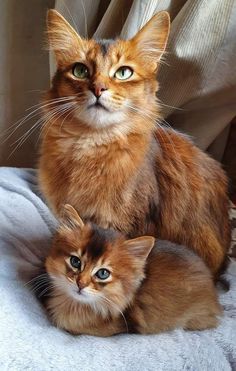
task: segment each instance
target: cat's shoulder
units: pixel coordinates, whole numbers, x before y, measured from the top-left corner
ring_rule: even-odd
[[[153,248],[152,253],[155,256],[167,255],[172,256],[175,260],[194,261],[192,260],[198,261],[202,261],[202,259],[192,250],[183,245],[179,245],[179,244],[164,240],[159,240],[157,239]]]
[[[181,131],[173,128],[169,126],[168,127],[160,124],[156,127],[154,134],[157,139],[158,139],[159,143],[165,142],[171,142],[173,146],[176,141],[176,144],[184,143],[193,146],[195,145],[193,137],[188,134],[184,133]]]

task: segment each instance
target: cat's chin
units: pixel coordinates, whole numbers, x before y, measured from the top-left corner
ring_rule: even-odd
[[[101,128],[105,128],[118,124],[122,123],[125,119],[125,115],[123,112],[119,111],[110,111],[107,109],[100,106],[92,105],[94,106],[89,107],[83,111],[81,112],[75,113],[75,117],[79,120],[83,121],[87,126],[97,129]]]
[[[82,293],[74,292],[73,295],[70,295],[71,298],[75,303],[80,304],[83,306],[84,305],[91,308],[93,312],[94,312],[106,318],[109,313],[109,309],[102,299],[101,300],[101,296],[99,294],[97,297],[93,295],[89,295],[88,293]]]

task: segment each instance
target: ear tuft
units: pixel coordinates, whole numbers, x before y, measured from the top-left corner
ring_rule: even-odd
[[[125,248],[127,248],[130,254],[137,258],[141,259],[146,260],[155,243],[155,238],[150,236],[144,236],[125,241],[124,244]]]
[[[156,66],[158,62],[161,58],[165,50],[169,34],[170,26],[170,18],[168,12],[162,11],[154,15],[144,26],[130,41],[136,45],[134,46],[138,49],[139,53],[145,60],[154,62]]]
[[[61,218],[62,222],[62,226],[71,229],[78,229],[76,228],[82,229],[84,226],[84,224],[78,213],[71,205],[67,204],[65,204],[63,208],[63,210]]]
[[[56,60],[58,64],[65,62],[76,50],[80,49],[83,42],[82,38],[81,38],[70,24],[66,20],[63,16],[54,9],[50,9],[47,13],[47,34],[50,50],[53,50],[55,54]]]

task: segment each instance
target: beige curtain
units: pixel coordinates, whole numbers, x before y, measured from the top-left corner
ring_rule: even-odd
[[[159,74],[161,88],[159,94],[163,107],[163,113],[167,122],[177,128],[192,135],[199,146],[204,150],[208,149],[220,161],[223,155],[229,132],[230,123],[236,115],[236,11],[236,0],[56,0],[55,6],[82,35],[108,38],[120,35],[126,38],[131,37],[155,12],[166,9],[170,12],[172,24],[167,53]],[[26,114],[25,110],[37,102],[41,90],[48,89],[50,77],[47,52],[42,50],[43,44],[46,10],[54,6],[54,0],[8,0],[0,2],[0,56],[0,135],[8,129],[17,120]],[[6,142],[0,137],[0,165],[35,166],[37,155],[37,142],[39,131],[35,131],[24,144],[16,148],[18,143],[13,143],[36,124],[37,116],[20,127]],[[53,64],[51,63],[51,75],[53,72]]]
[[[28,113],[27,109],[38,102],[40,91],[47,89],[49,85],[49,70],[48,53],[43,50],[46,9],[54,6],[54,1],[50,0],[1,0],[0,3],[0,165],[9,166],[19,166],[30,167],[35,165],[37,149],[36,144],[39,132],[36,130],[22,146],[17,147],[18,143],[16,141],[30,129],[36,121],[36,117],[26,122],[14,132],[14,128],[13,124]]]

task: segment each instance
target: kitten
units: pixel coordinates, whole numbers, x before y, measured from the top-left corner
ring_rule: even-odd
[[[75,210],[69,205],[65,205],[65,211],[66,221],[62,224],[55,236],[50,253],[46,260],[46,270],[50,278],[50,292],[48,297],[44,287],[44,303],[52,320],[57,327],[64,329],[74,334],[86,334],[102,336],[108,336],[123,332],[130,332],[146,334],[155,333],[181,328],[192,330],[201,330],[217,326],[218,317],[222,312],[210,272],[201,259],[191,251],[181,246],[177,246],[168,242],[156,242],[153,237],[148,236],[127,240],[118,232],[103,229],[91,223],[84,224]]]
[[[57,64],[57,70],[52,82],[52,86],[44,100],[45,124],[42,133],[41,153],[39,167],[39,179],[41,187],[51,208],[59,216],[62,205],[67,202],[74,206],[82,217],[90,220],[104,228],[112,228],[126,234],[131,238],[143,235],[149,235],[188,246],[200,255],[215,275],[219,272],[225,259],[230,240],[228,213],[227,180],[223,171],[216,162],[200,150],[185,136],[173,130],[164,128],[155,124],[160,118],[160,108],[156,95],[158,88],[156,76],[162,55],[165,49],[169,32],[169,17],[167,12],[158,13],[130,40],[88,40],[81,38],[62,16],[51,9],[48,14],[48,34],[50,46],[54,51]]]

